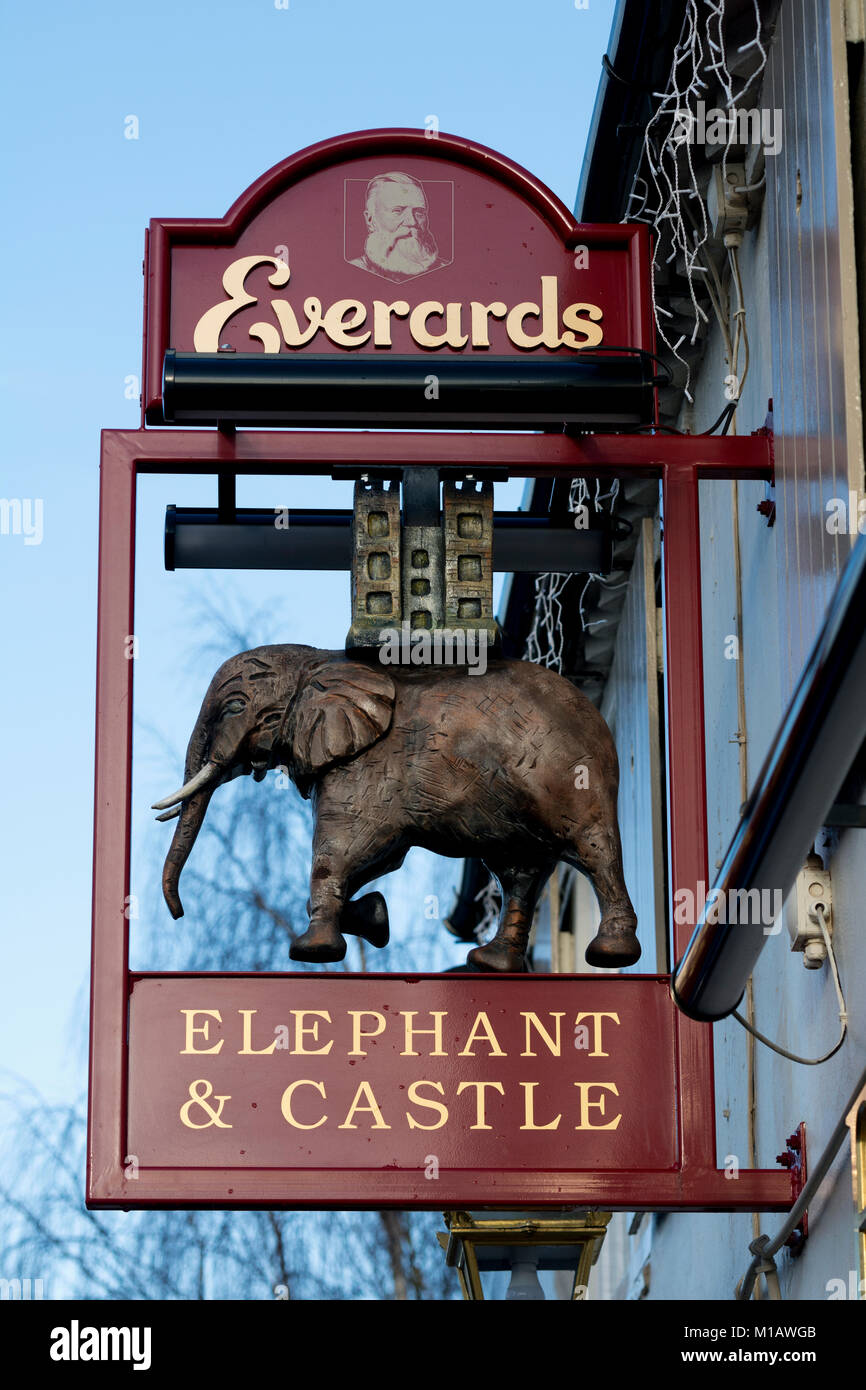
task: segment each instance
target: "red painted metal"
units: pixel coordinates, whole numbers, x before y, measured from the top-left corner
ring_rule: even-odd
[[[699,478],[696,468],[683,461],[667,465],[662,476],[664,584],[664,616],[666,647],[666,681],[670,866],[672,894],[686,886],[695,894],[698,884],[707,882],[707,824],[700,560]],[[678,1042],[683,1081],[680,1114],[683,1167],[706,1164],[706,1155],[715,1153],[715,1119],[711,1030],[679,1015]],[[678,960],[688,941],[688,931],[674,924],[674,958]],[[702,1078],[701,1085],[686,1084],[686,1077]]]
[[[477,471],[500,471],[518,477],[558,476],[623,476],[662,477],[666,470],[679,465],[701,479],[768,478],[770,450],[765,436],[702,436],[647,434],[600,434],[587,436],[533,433],[509,434],[381,431],[283,431],[241,430],[236,432],[165,430],[103,431],[103,453],[130,458],[139,474],[180,472],[210,474],[221,469],[237,474],[330,475],[333,469],[402,468],[412,464]]]
[[[130,1067],[127,1148],[136,1158],[135,1192],[144,1193],[154,1169],[206,1170],[252,1195],[262,1172],[281,1175],[285,1203],[303,1202],[309,1172],[331,1173],[337,1193],[349,1184],[362,1193],[368,1176],[389,1169],[393,1203],[422,1201],[435,1206],[444,1180],[458,1205],[518,1198],[526,1174],[556,1173],[547,1201],[578,1201],[585,1178],[631,1171],[671,1173],[678,1165],[672,1005],[666,977],[565,977],[350,974],[133,976],[130,993],[129,1050]],[[437,1176],[424,1173],[432,1155]],[[533,1018],[548,1032],[546,1043]]]
[[[605,343],[654,348],[647,226],[640,224],[580,225],[556,196],[532,175],[494,150],[443,132],[430,140],[419,130],[387,129],[342,135],[299,152],[265,173],[238,199],[223,219],[152,219],[146,243],[145,339],[143,377],[143,423],[160,424],[163,356],[167,348],[192,351],[193,328],[206,310],[225,299],[221,278],[229,265],[243,256],[273,256],[277,246],[287,246],[292,283],[274,289],[267,280],[274,266],[251,268],[247,285],[259,302],[240,311],[221,336],[238,351],[261,351],[264,343],[248,334],[255,322],[277,323],[268,304],[272,297],[289,300],[303,322],[305,297],[318,296],[323,310],[336,301],[405,300],[413,305],[426,300],[462,304],[468,317],[470,301],[538,302],[541,275],[556,276],[560,307],[589,299],[604,308]],[[363,227],[362,204],[350,216],[347,190],[355,180],[362,191],[371,177],[396,168],[419,180],[428,189],[430,228],[439,240],[444,263],[422,274],[395,282],[352,263],[362,247],[348,243],[353,227]],[[438,352],[473,351],[473,347],[418,347],[404,315],[392,320],[393,350],[435,361]],[[527,350],[511,342],[501,318],[490,319],[490,348],[497,353],[520,355]],[[315,352],[347,352],[347,348],[318,331],[309,348]],[[352,345],[353,352],[383,352],[371,341]],[[589,265],[575,262],[574,247],[588,248]]]
[[[112,1175],[123,1158],[126,1102],[126,984],[128,968],[128,922],[125,909],[129,892],[132,731],[132,661],[126,657],[125,640],[133,631],[135,544],[136,463],[133,453],[117,438],[105,432],[101,465],[97,642],[93,903],[88,1138],[88,1192],[96,1191]]]
[[[102,442],[91,1049],[87,1202],[92,1206],[348,1207],[584,1204],[626,1209],[787,1210],[793,1201],[791,1175],[783,1170],[742,1171],[733,1183],[715,1165],[711,1028],[674,1013],[680,1159],[673,1170],[565,1171],[445,1175],[432,1193],[421,1172],[396,1184],[394,1169],[365,1172],[362,1192],[355,1175],[305,1172],[302,1193],[287,1198],[285,1172],[158,1168],[135,1180],[125,1173],[128,1057],[126,1010],[132,980],[127,965],[131,716],[133,662],[125,658],[125,639],[133,630],[135,480],[137,473],[329,473],[332,467],[406,461],[505,469],[519,476],[637,474],[662,477],[665,503],[665,577],[670,739],[669,816],[673,883],[694,883],[707,878],[700,615],[697,481],[702,477],[769,477],[770,459],[767,437],[716,438],[600,436],[578,440],[559,435],[491,436],[386,435],[327,432],[241,432],[231,437],[213,431],[104,431]]]
[[[797,1201],[806,1183],[807,1177],[806,1125],[801,1121],[794,1133],[787,1138],[785,1152],[777,1156],[777,1161],[791,1173],[793,1188],[793,1200]],[[804,1211],[800,1221],[784,1242],[794,1256],[799,1256],[802,1252],[809,1234],[808,1219],[808,1211]]]
[[[771,1189],[765,1174],[743,1173],[734,1189],[721,1172],[690,1170],[677,1162],[675,1053],[671,1045],[676,1012],[669,998],[667,977],[517,977],[247,974],[130,976],[130,1123],[122,1145],[129,1162],[103,1171],[88,1200],[92,1206],[416,1207],[590,1204],[624,1208],[787,1209],[791,1183],[778,1171]],[[614,1131],[576,1133],[575,1079],[617,1084],[619,1094],[593,1120],[622,1117]],[[421,1078],[439,1082],[449,1124],[434,1133],[400,1124],[408,1106],[426,1123],[433,1117],[407,1094],[410,1083]],[[584,1008],[617,1014],[623,1030],[605,1019],[598,1037],[602,1058],[573,1050],[572,1021]],[[432,1026],[428,1011],[438,1007],[443,1014],[441,1058],[420,1031],[413,1044],[417,1057],[401,1055],[406,1046],[401,1008],[413,1009],[418,1030]],[[387,1029],[350,1058],[350,1008],[379,1011]],[[532,1031],[534,1058],[525,1057],[524,1010],[534,1010],[555,1040],[554,1009],[564,1014],[559,1057]],[[479,1010],[485,1011],[505,1057],[494,1056],[488,1042],[476,1042],[474,1059],[458,1057]],[[484,1118],[491,1130],[475,1130],[477,1098],[457,1096],[458,1084],[482,1080],[500,1082],[504,1094],[487,1093]],[[525,1081],[538,1081],[532,1104],[537,1124],[563,1117],[557,1132],[521,1133]],[[249,1011],[248,1047],[263,1049],[275,1040],[275,1027],[285,1026],[289,1047],[240,1062],[244,1033],[241,1009]],[[280,1100],[287,1086],[298,1079],[316,1082],[291,1098],[294,1118],[315,1129],[295,1130],[284,1119]],[[361,1081],[368,1084],[352,1132],[344,1128]],[[180,1051],[188,1042],[183,1009],[192,1009],[194,1055]],[[302,1043],[289,1011],[309,1009]],[[199,1130],[181,1124],[180,1109],[193,1099],[187,1117]],[[389,1130],[376,1129],[371,1096]],[[371,1034],[378,1025],[371,1015],[361,1023]]]

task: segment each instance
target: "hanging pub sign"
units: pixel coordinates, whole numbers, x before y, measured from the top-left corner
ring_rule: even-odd
[[[372,132],[326,142],[273,169],[242,195],[222,221],[153,220],[146,255],[145,417],[148,423],[348,423],[510,426],[520,423],[649,423],[653,417],[652,327],[646,257],[648,230],[641,226],[578,227],[547,189],[493,152],[443,134],[428,140],[416,132]]]
[[[436,979],[378,975],[133,978],[131,993],[128,1144],[141,1174],[177,1197],[210,1195],[217,1200],[254,1194],[299,1206],[519,1202],[529,1194],[571,1200],[575,1172],[582,1172],[585,1193],[597,1204],[623,1169],[673,1170],[678,1152],[672,1009],[666,982],[609,979],[577,982],[555,977],[505,977],[501,982],[447,974]]]
[[[640,931],[624,879],[617,818],[617,761],[610,729],[581,691],[554,672],[500,655],[491,577],[497,567],[585,571],[600,553],[534,516],[494,513],[492,477],[659,476],[664,495],[671,881],[707,880],[698,537],[698,477],[767,477],[766,440],[653,438],[617,430],[654,422],[657,385],[646,226],[579,226],[549,189],[498,153],[453,136],[388,129],[338,137],[287,159],[248,188],[223,219],[152,222],[146,252],[143,419],[140,430],[103,432],[101,474],[92,991],[87,1201],[91,1207],[275,1207],[787,1209],[796,1192],[786,1171],[721,1172],[715,1151],[711,1030],[676,1011],[666,974],[543,976],[526,972],[532,912],[560,860],[587,874],[602,909],[587,961],[611,973],[638,960]],[[166,916],[183,917],[179,881],[214,794],[235,777],[281,768],[315,807],[308,927],[291,944],[306,973],[130,972],[129,922],[136,476],[215,474],[219,508],[171,512],[165,566],[260,554],[288,568],[284,553],[247,538],[275,529],[272,517],[235,508],[236,475],[327,477],[337,470],[356,479],[354,512],[292,516],[304,557],[326,550],[351,572],[351,621],[344,649],[333,653],[282,642],[229,658],[208,685],[174,792],[154,805],[168,837],[162,883]],[[504,889],[497,935],[470,954],[473,971],[427,975],[337,973],[349,933],[381,947],[389,934],[383,894],[360,890],[399,865],[410,846],[482,861]]]

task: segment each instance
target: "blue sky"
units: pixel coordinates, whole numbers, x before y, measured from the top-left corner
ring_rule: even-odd
[[[481,141],[526,166],[571,207],[613,11],[613,0],[532,0],[441,0],[433,5],[377,0],[292,0],[280,10],[272,0],[148,0],[140,6],[101,2],[73,5],[6,6],[3,21],[3,249],[5,328],[0,345],[3,435],[0,497],[42,500],[42,543],[26,545],[24,535],[0,535],[2,603],[4,789],[1,817],[3,952],[0,1065],[26,1078],[54,1100],[82,1092],[89,956],[99,430],[138,426],[138,400],[125,398],[126,379],[140,371],[143,237],[151,216],[221,216],[244,188],[281,158],[340,132],[387,126],[422,126],[434,114],[441,129]],[[136,690],[136,778],[145,804],[169,788],[147,732],[152,726],[181,752],[211,670],[189,669],[183,655],[196,636],[191,604],[214,590],[214,576],[162,571],[161,530],[165,503],[214,505],[213,480],[150,478],[140,493]],[[341,646],[348,623],[348,576],[318,575],[314,613],[304,575],[221,575],[219,592],[251,611],[267,600],[289,625],[269,638]],[[238,493],[241,505],[346,506],[346,485],[299,479],[283,499],[253,478]],[[496,504],[514,506],[521,487],[515,482]],[[123,136],[127,116],[138,117],[139,139]]]

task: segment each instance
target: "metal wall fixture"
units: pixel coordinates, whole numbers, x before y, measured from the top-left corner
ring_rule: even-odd
[[[784,918],[791,940],[791,951],[802,951],[804,966],[808,969],[820,969],[827,957],[827,950],[819,918],[820,913],[828,934],[832,935],[832,885],[829,869],[825,869],[821,857],[815,853],[810,853],[803,868],[797,876],[794,889],[784,909]]]
[[[510,1212],[444,1212],[447,1232],[437,1233],[448,1266],[456,1269],[464,1299],[471,1301],[502,1299],[509,1301],[542,1301],[549,1297],[575,1301],[586,1298],[590,1272],[601,1250],[612,1213],[592,1210],[564,1215],[533,1214]],[[545,1292],[538,1272],[567,1277],[544,1280],[549,1293]],[[509,1274],[509,1282],[493,1276]]]

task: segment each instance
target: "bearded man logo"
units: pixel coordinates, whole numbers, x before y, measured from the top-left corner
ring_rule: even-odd
[[[428,199],[422,182],[399,170],[377,175],[367,183],[364,214],[366,234],[362,255],[349,260],[349,264],[395,282],[406,281],[450,263],[441,253],[429,225]]]

